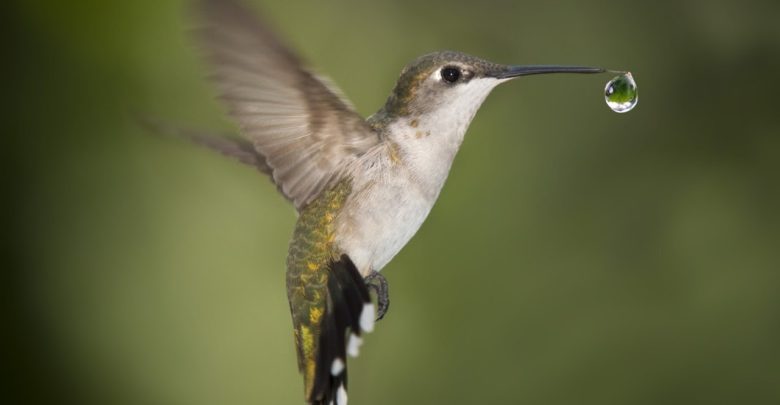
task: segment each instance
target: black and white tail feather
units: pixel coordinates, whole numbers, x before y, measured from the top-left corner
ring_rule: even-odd
[[[347,377],[346,356],[357,357],[362,342],[361,333],[374,331],[375,310],[371,301],[368,288],[356,267],[347,255],[342,255],[338,261],[333,261],[329,267],[327,307],[322,321],[315,377],[309,402],[314,405],[347,405]]]

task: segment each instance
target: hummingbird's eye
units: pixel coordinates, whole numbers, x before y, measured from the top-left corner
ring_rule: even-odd
[[[461,76],[460,69],[456,67],[446,67],[441,70],[440,74],[443,80],[449,83],[453,83],[457,81]]]

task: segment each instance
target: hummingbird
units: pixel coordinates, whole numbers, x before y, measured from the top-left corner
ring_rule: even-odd
[[[417,232],[437,200],[471,120],[489,93],[498,85],[523,76],[553,73],[601,73],[604,69],[584,66],[537,65],[503,65],[455,51],[438,51],[421,56],[404,67],[385,104],[375,114],[363,119],[332,81],[313,72],[258,15],[236,0],[197,0],[196,9],[201,25],[195,32],[195,40],[211,70],[211,78],[239,129],[239,137],[228,137],[193,131],[182,131],[178,134],[248,165],[271,177],[279,191],[293,204],[298,214],[287,257],[286,282],[299,370],[303,376],[305,401],[310,404],[347,404],[347,356],[357,356],[364,332],[371,332],[389,308],[388,282],[379,272]],[[376,294],[376,307],[370,295]]]

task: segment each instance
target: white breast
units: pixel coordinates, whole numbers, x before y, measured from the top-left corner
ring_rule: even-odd
[[[418,230],[431,210],[441,186],[434,193],[417,182],[409,168],[397,160],[397,155],[392,155],[386,146],[366,157],[374,160],[362,159],[357,162],[360,169],[353,171],[352,192],[343,209],[336,219],[336,245],[343,251],[348,254],[359,270],[365,277],[372,270],[379,271],[393,258]]]

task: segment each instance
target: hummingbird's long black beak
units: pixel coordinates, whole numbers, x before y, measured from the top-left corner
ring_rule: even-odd
[[[505,68],[494,72],[492,76],[499,79],[505,79],[529,75],[555,73],[601,73],[607,71],[602,68],[582,66],[545,65],[527,65],[525,66],[508,66]]]

